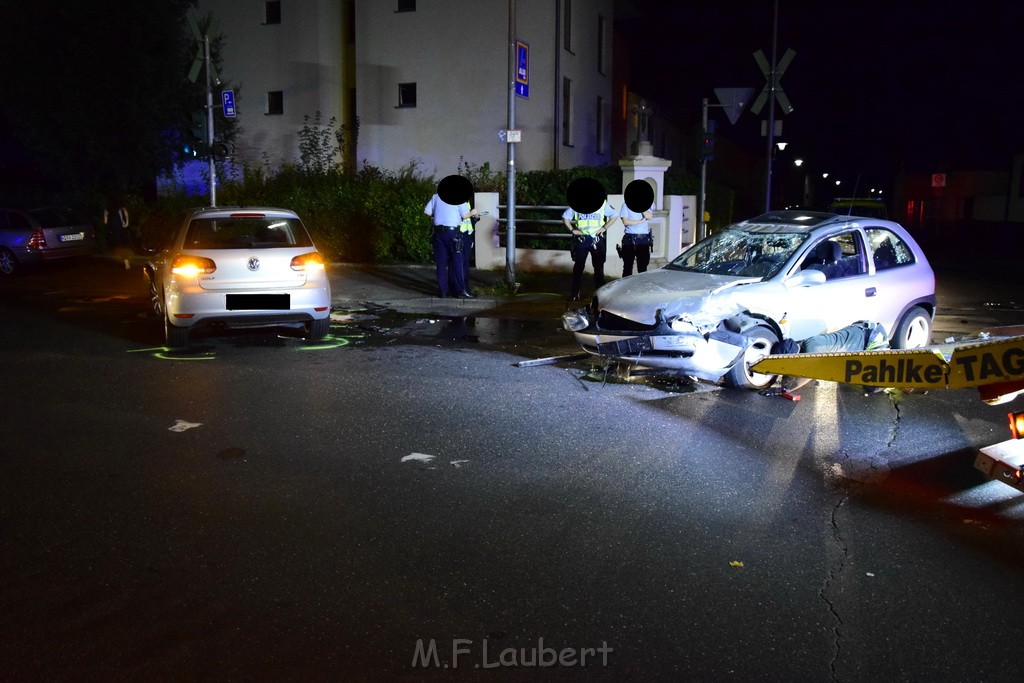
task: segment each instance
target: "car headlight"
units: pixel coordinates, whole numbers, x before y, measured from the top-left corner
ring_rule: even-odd
[[[562,320],[564,329],[572,332],[584,330],[589,326],[590,322],[588,317],[579,310],[570,310],[563,313]]]

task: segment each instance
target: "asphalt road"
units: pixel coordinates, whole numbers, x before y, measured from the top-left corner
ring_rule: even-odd
[[[287,331],[203,335],[186,353],[166,354],[136,274],[106,263],[0,284],[0,412],[4,415],[0,476],[0,679],[368,680],[519,679],[676,680],[1018,680],[1024,557],[1024,504],[1015,490],[984,478],[972,468],[974,448],[1006,438],[1005,407],[986,407],[970,392],[863,395],[852,387],[823,383],[807,387],[799,404],[706,385],[620,379],[580,362],[516,368],[517,361],[573,351],[549,314],[550,298],[479,301],[468,316],[416,310],[430,294],[410,285],[420,274],[361,273],[415,293],[349,297],[336,285],[337,320],[329,343],[309,344]],[[938,329],[1015,316],[1016,294],[968,277],[978,291],[948,296],[960,307]],[[484,315],[525,306],[541,311],[535,319]]]

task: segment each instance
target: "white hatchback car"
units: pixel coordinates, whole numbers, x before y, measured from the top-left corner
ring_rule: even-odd
[[[752,389],[768,386],[774,377],[751,372],[749,366],[769,353],[774,343],[786,337],[799,341],[864,320],[883,324],[894,348],[917,348],[929,344],[936,307],[934,272],[914,239],[899,224],[879,219],[818,212],[777,211],[735,224],[690,247],[664,267],[618,280],[598,289],[589,309],[566,312],[562,322],[587,352],[606,358]]]
[[[145,271],[155,312],[163,321],[167,348],[179,348],[187,345],[190,331],[200,326],[255,327],[302,325],[307,339],[318,340],[329,334],[331,292],[324,261],[295,211],[277,208],[204,208],[194,210],[187,216],[169,243],[147,264]]]

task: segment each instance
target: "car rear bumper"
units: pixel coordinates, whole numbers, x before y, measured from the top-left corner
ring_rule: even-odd
[[[85,243],[72,246],[63,246],[59,248],[41,249],[31,248],[24,248],[16,252],[16,257],[20,263],[33,264],[56,261],[69,258],[82,258],[94,255],[97,251],[95,243]]]
[[[304,322],[326,318],[330,315],[331,296],[329,285],[311,283],[307,286],[283,290],[269,290],[265,292],[246,292],[242,294],[229,291],[207,291],[195,286],[167,292],[166,302],[168,317],[176,327],[194,327],[200,325],[221,325],[229,327],[255,327]],[[232,299],[229,309],[229,296],[253,297],[246,299]]]

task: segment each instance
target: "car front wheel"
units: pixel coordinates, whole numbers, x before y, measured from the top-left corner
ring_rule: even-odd
[[[727,386],[757,390],[765,388],[774,381],[775,375],[752,372],[749,367],[771,353],[771,347],[779,341],[777,334],[768,327],[759,326],[754,328],[745,334],[748,344],[744,354],[724,377],[724,382]]]
[[[0,274],[5,275],[13,275],[17,269],[17,261],[13,253],[9,250],[4,248],[0,248]]]
[[[148,273],[147,278],[149,285],[149,291],[152,309],[155,314],[158,318],[164,318],[165,310],[163,301],[163,297],[155,280],[155,276]]]
[[[925,347],[931,342],[931,335],[932,317],[925,309],[919,306],[914,306],[905,314],[895,329],[890,343],[891,347],[897,349],[913,349]]]

